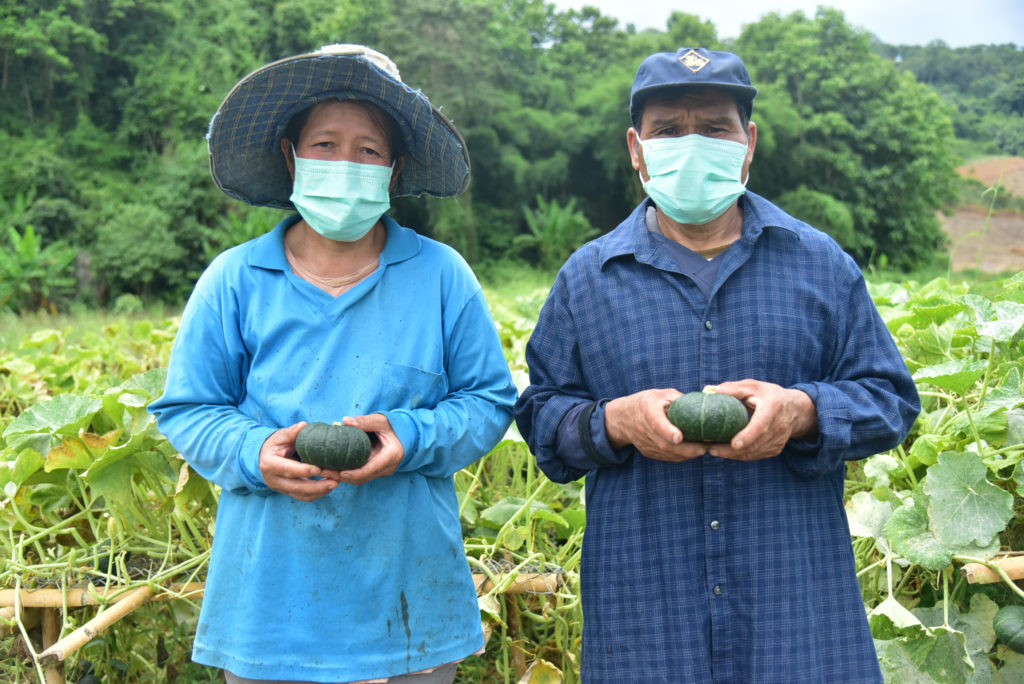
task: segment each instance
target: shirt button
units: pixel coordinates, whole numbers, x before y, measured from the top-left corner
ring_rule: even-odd
[[[707,321],[706,321],[704,325],[707,330],[711,330],[713,326],[711,321],[709,320]]]
[[[724,592],[723,591],[722,587],[719,585],[715,585],[713,589],[714,594],[716,595],[720,595]]]
[[[710,522],[710,526],[712,530],[717,530],[721,527],[719,521],[715,520]]]

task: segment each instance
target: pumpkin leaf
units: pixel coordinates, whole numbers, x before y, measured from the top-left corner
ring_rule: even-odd
[[[95,414],[102,408],[102,402],[97,398],[71,394],[62,394],[51,399],[34,404],[14,419],[4,430],[3,436],[8,446],[17,449],[23,446],[31,446],[42,453],[49,453],[52,435],[73,436],[87,428]]]
[[[997,342],[1006,343],[1011,341],[1021,330],[1024,325],[1024,304],[1012,301],[1001,301],[995,303],[996,319],[981,323],[977,326],[979,334],[984,337],[993,339]]]
[[[1022,391],[1022,381],[1020,370],[1014,366],[1007,374],[999,385],[985,396],[979,407],[974,411],[978,415],[989,415],[1001,409],[1013,409],[1024,401],[1024,391]]]
[[[914,375],[915,381],[931,384],[941,388],[961,394],[966,393],[984,373],[987,367],[986,362],[967,358],[961,359],[921,368]]]
[[[1006,443],[1007,446],[1018,445],[1024,444],[1024,409],[1016,409],[1008,411],[1007,416],[1008,425]]]
[[[926,497],[917,490],[914,496],[908,499],[898,508],[893,513],[883,526],[883,530],[888,538],[894,552],[911,562],[933,571],[938,571],[948,566],[952,560],[952,551],[939,541],[929,528]]]
[[[877,643],[879,659],[886,676],[886,681],[901,682],[929,683],[968,682],[976,669],[966,649],[966,637],[962,632],[944,627],[926,628],[922,626],[915,629],[910,629],[908,634],[891,640]]]
[[[988,469],[977,454],[969,453],[945,452],[939,456],[938,464],[929,469],[923,488],[930,501],[928,512],[936,538],[947,545],[954,547],[975,544],[981,546],[988,546],[1013,516],[1013,496],[987,480]]]
[[[884,526],[893,513],[893,505],[887,501],[880,501],[868,492],[858,492],[851,497],[846,505],[846,509],[851,535],[857,537],[872,537],[884,545],[884,549],[888,549],[888,544],[883,531]]]

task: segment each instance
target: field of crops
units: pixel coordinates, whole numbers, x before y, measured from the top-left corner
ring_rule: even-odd
[[[220,674],[188,662],[199,598],[188,592],[203,580],[215,523],[217,490],[194,473],[155,428],[145,406],[159,394],[177,322],[174,317],[144,319],[124,317],[92,330],[46,327],[12,339],[0,336],[0,607],[0,668],[0,682],[43,682],[55,657],[41,658],[43,631],[63,642],[98,613],[95,607],[73,608],[83,602],[110,604],[129,595],[153,597],[62,659],[67,681],[78,681],[90,671],[104,682],[216,682]],[[848,467],[847,507],[866,607],[886,679],[893,682],[1024,682],[1024,657],[997,640],[992,621],[1001,606],[1024,606],[1024,591],[1014,579],[1012,551],[1024,551],[1024,396],[1024,275],[974,286],[956,281],[872,284],[872,292],[918,383],[925,409],[905,445]],[[480,587],[481,616],[490,632],[486,653],[463,664],[457,682],[577,682],[582,615],[578,598],[580,549],[585,522],[582,481],[565,486],[550,482],[539,471],[514,430],[487,457],[456,475],[466,549],[475,573],[487,582]],[[509,363],[519,382],[525,382],[524,347],[546,293],[543,286],[523,290],[493,289],[488,293]],[[24,598],[47,590],[55,602],[57,621],[42,619]],[[513,593],[522,580],[538,574],[548,582],[538,589]]]

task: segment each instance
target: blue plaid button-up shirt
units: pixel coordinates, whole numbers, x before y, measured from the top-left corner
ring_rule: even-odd
[[[585,682],[848,683],[882,681],[859,588],[843,504],[845,462],[892,448],[905,438],[921,406],[916,389],[898,349],[867,292],[861,271],[833,240],[749,191],[741,200],[744,211],[743,236],[725,252],[709,297],[687,276],[645,228],[646,200],[616,230],[580,248],[560,271],[526,350],[531,383],[516,405],[517,423],[544,472],[558,483],[586,476],[587,523],[581,570],[584,609],[583,668]],[[683,464],[646,459],[631,447],[613,451],[603,428],[605,401],[655,387],[689,392],[720,382],[752,378],[806,391],[816,404],[819,433],[815,443],[791,441],[778,457],[747,463],[706,456]]]

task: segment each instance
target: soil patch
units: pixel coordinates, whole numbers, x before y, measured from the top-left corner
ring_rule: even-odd
[[[987,186],[993,186],[998,183],[1010,193],[1019,197],[1024,197],[1024,157],[1014,156],[1010,157],[997,157],[975,161],[961,166],[957,170],[962,176],[976,178]]]
[[[994,213],[990,218],[983,210],[962,210],[951,216],[940,216],[943,230],[949,235],[953,272],[980,268],[981,272],[995,273],[1024,271],[1024,215],[1012,212]]]
[[[990,217],[986,210],[965,207],[950,216],[940,215],[942,227],[949,237],[953,272],[967,269],[979,269],[984,272],[993,273],[1024,271],[1024,214],[1011,211],[994,212]],[[1024,157],[998,157],[972,162],[957,169],[961,175],[976,178],[988,187],[1000,183],[1009,193],[1024,198]]]

